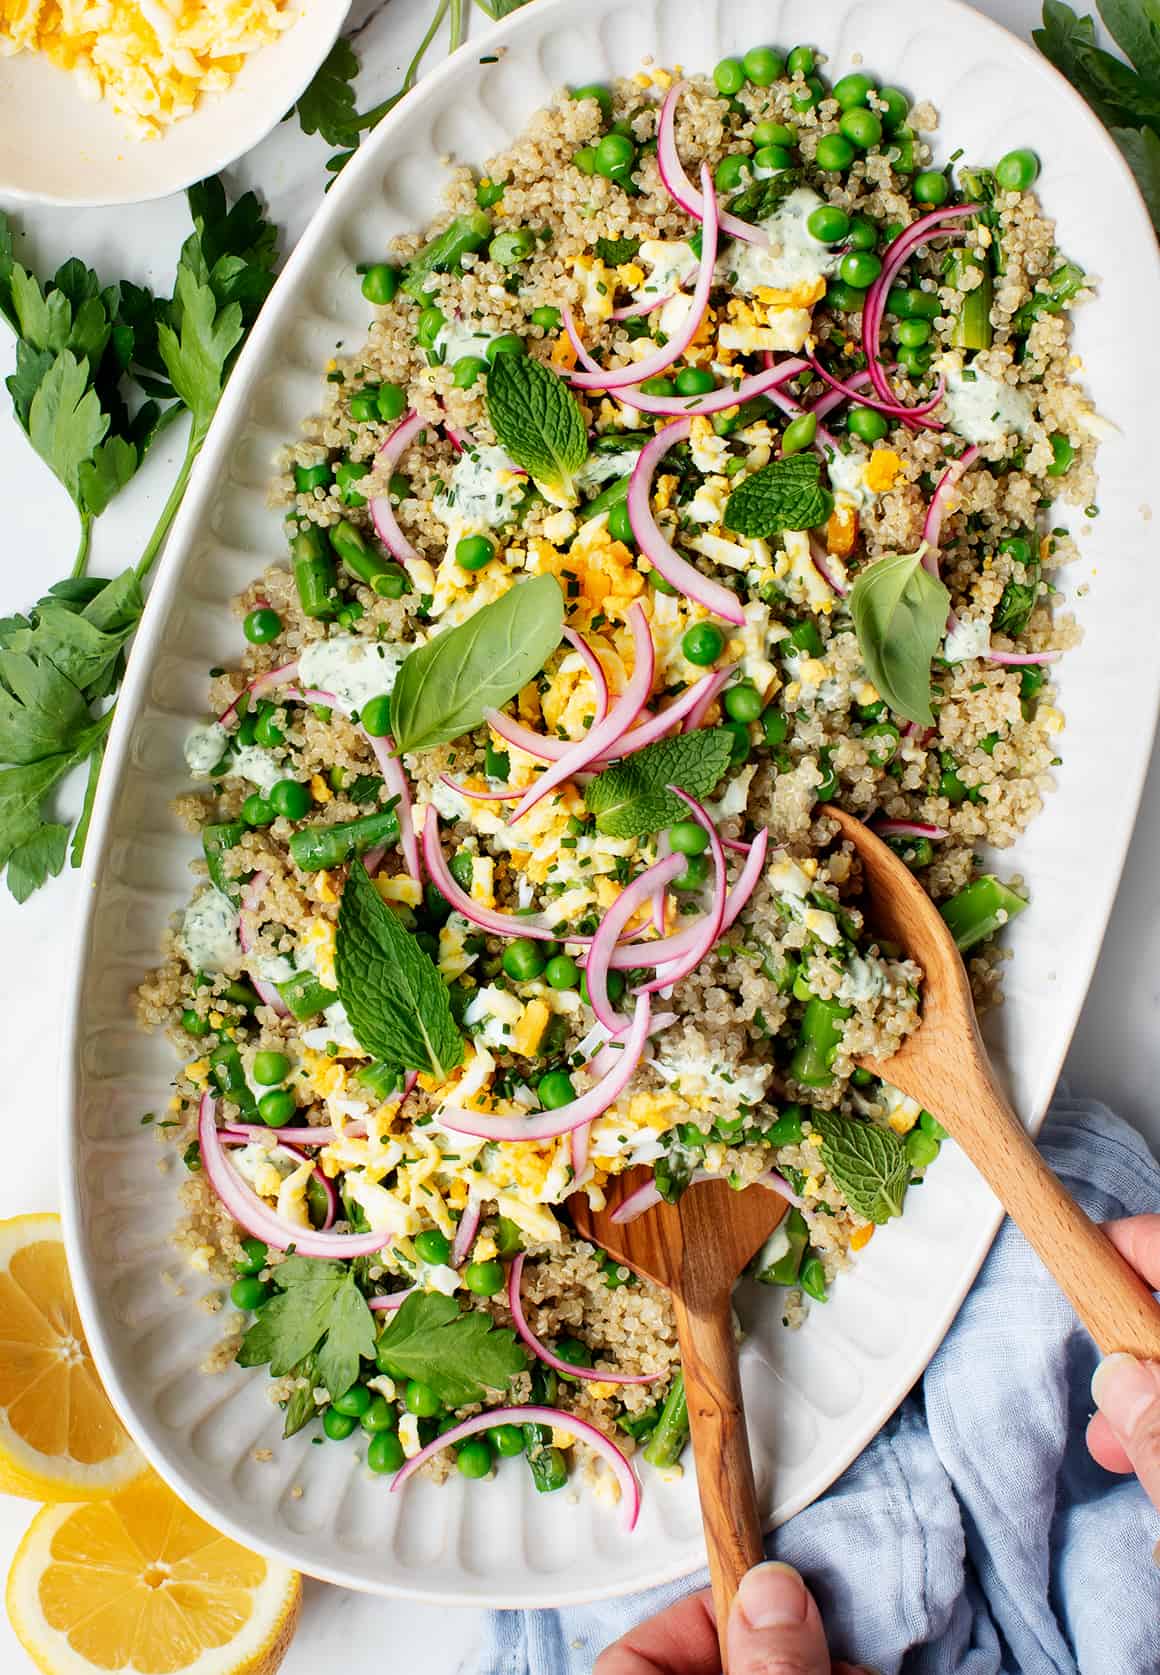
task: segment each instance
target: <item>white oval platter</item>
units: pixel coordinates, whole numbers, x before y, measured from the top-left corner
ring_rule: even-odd
[[[557,87],[633,72],[643,59],[709,69],[724,54],[761,42],[815,42],[843,69],[854,59],[940,109],[939,151],[992,160],[1014,145],[1032,145],[1043,159],[1042,194],[1068,253],[1099,278],[1099,301],[1077,314],[1077,345],[1096,405],[1119,428],[1101,451],[1100,508],[1068,581],[1086,634],[1059,674],[1067,720],[1057,792],[1005,865],[1030,879],[1034,903],[1012,932],[1006,1004],[990,1021],[991,1042],[1023,1118],[1041,1121],[1094,966],[1130,834],[1156,713],[1160,667],[1149,637],[1160,616],[1160,567],[1150,560],[1146,504],[1153,493],[1151,370],[1129,321],[1160,318],[1160,279],[1153,235],[1125,167],[1087,108],[1033,51],[954,0],[840,0],[822,9],[812,0],[537,0],[487,39],[499,62],[481,66],[475,43],[421,84],[347,169],[292,257],[236,370],[153,590],[111,739],[88,855],[88,904],[68,1018],[64,1204],[70,1260],[88,1335],[110,1394],[145,1452],[186,1501],[235,1538],[343,1585],[448,1603],[541,1606],[635,1590],[691,1570],[704,1558],[692,1474],[669,1486],[648,1477],[641,1523],[630,1538],[611,1509],[584,1492],[538,1497],[526,1472],[503,1470],[492,1483],[415,1484],[398,1497],[360,1465],[355,1447],[315,1447],[302,1434],[284,1446],[262,1373],[201,1374],[221,1323],[194,1305],[201,1281],[167,1244],[176,1214],[175,1175],[158,1172],[158,1148],[139,1125],[142,1111],[163,1106],[174,1067],[169,1046],[135,1031],[129,992],[154,960],[166,918],[187,898],[193,845],[176,830],[168,805],[183,785],[182,738],[203,713],[207,669],[242,649],[229,599],[283,549],[279,518],[264,505],[270,457],[318,402],[320,370],[337,343],[358,345],[368,322],[353,266],[381,252],[392,234],[421,226],[436,207],[442,156],[479,164],[513,137]],[[742,1294],[744,1381],[762,1503],[770,1523],[785,1519],[822,1492],[893,1411],[936,1349],[992,1239],[998,1206],[951,1144],[900,1220],[881,1232],[800,1333],[781,1330],[777,1294]]]

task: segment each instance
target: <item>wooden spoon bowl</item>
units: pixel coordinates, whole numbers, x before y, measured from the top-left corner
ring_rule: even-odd
[[[582,1192],[568,1202],[577,1231],[638,1274],[668,1289],[673,1300],[713,1594],[724,1668],[724,1634],[730,1605],[744,1573],[763,1558],[760,1517],[745,1421],[732,1314],[732,1292],[739,1274],[776,1228],[789,1207],[775,1192],[757,1185],[737,1193],[724,1180],[699,1183],[687,1189],[675,1205],[661,1203],[626,1224],[611,1220],[619,1204],[650,1175],[638,1169],[608,1182],[606,1209],[592,1212]]]

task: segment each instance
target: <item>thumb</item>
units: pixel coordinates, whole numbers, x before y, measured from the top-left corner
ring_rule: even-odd
[[[1160,1509],[1160,1364],[1138,1360],[1129,1354],[1116,1353],[1105,1358],[1096,1369],[1091,1386],[1092,1397],[1126,1452],[1146,1493],[1155,1505]]]
[[[818,1608],[799,1574],[790,1566],[777,1562],[765,1562],[753,1568],[743,1577],[729,1618],[727,1638],[729,1675],[830,1675],[830,1659]]]

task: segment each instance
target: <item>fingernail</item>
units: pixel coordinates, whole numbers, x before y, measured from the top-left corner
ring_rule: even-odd
[[[756,1630],[800,1625],[806,1618],[808,1607],[808,1595],[800,1575],[789,1565],[774,1560],[755,1566],[742,1578],[737,1597],[737,1603],[749,1625]]]
[[[1091,1385],[1092,1399],[1120,1436],[1131,1436],[1144,1414],[1160,1400],[1160,1383],[1153,1368],[1124,1353],[1115,1353],[1105,1358],[1096,1368]]]

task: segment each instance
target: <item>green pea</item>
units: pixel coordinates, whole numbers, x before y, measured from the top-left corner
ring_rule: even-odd
[[[400,565],[387,563],[374,579],[374,591],[383,597],[394,599],[402,598],[410,589],[410,582],[406,572]]]
[[[414,1247],[421,1260],[428,1263],[441,1265],[448,1263],[451,1252],[451,1243],[439,1229],[425,1229],[414,1238]]]
[[[490,1433],[492,1443],[497,1453],[502,1457],[516,1457],[524,1452],[525,1438],[522,1428],[513,1424],[504,1424],[494,1428]]]
[[[1015,149],[1005,154],[995,166],[994,173],[997,184],[1005,191],[1026,191],[1034,184],[1039,172],[1039,162],[1037,156],[1028,149]]]
[[[843,281],[857,288],[868,288],[878,277],[882,269],[881,259],[872,251],[860,250],[851,250],[842,258],[839,269],[839,274]]]
[[[367,700],[360,711],[359,720],[364,730],[372,737],[384,737],[390,732],[391,723],[389,694],[378,694]]]
[[[369,1404],[359,1417],[361,1426],[366,1433],[373,1436],[392,1430],[396,1424],[397,1412],[395,1406],[387,1401],[382,1394],[375,1392]]]
[[[446,318],[441,310],[435,305],[429,305],[420,310],[416,330],[416,340],[419,346],[428,349],[433,348],[436,340],[446,323]]]
[[[760,148],[771,146],[787,149],[793,149],[799,140],[797,130],[788,125],[773,121],[766,120],[756,124],[753,129],[752,140],[755,147]]]
[[[357,423],[372,423],[378,419],[377,392],[372,387],[356,393],[350,397],[349,409],[351,418]]]
[[[767,145],[757,150],[753,159],[755,167],[764,171],[779,172],[793,166],[794,159],[791,153],[781,146]]]
[[[491,241],[488,248],[488,257],[499,266],[513,266],[525,259],[534,251],[536,244],[535,234],[529,228],[517,228],[501,231]]]
[[[867,105],[869,93],[874,90],[870,78],[859,72],[852,72],[839,79],[833,86],[833,96],[844,111],[854,108]]]
[[[572,161],[579,171],[587,175],[593,175],[595,171],[595,159],[596,155],[594,146],[581,147],[574,155]]]
[[[539,1079],[537,1090],[541,1105],[544,1110],[558,1109],[572,1102],[576,1096],[571,1078],[565,1070],[552,1070]]]
[[[1006,538],[1000,542],[998,549],[1000,553],[1007,554],[1016,562],[1025,566],[1032,562],[1032,553],[1030,543],[1026,538],[1018,536]]]
[[[363,276],[361,289],[365,299],[378,306],[383,306],[390,303],[397,293],[399,282],[399,271],[393,264],[380,263],[370,266]]]
[[[624,178],[631,169],[636,160],[637,149],[633,140],[626,135],[611,132],[604,135],[596,146],[594,165],[597,173],[608,179]]]
[[[544,973],[546,962],[544,954],[537,941],[527,938],[518,938],[508,944],[503,953],[502,963],[504,972],[516,981],[532,981]]]
[[[369,1468],[377,1474],[393,1473],[399,1470],[405,1461],[405,1454],[397,1433],[393,1430],[387,1429],[375,1435],[367,1448],[366,1461]]]
[[[574,1366],[588,1367],[592,1366],[592,1354],[588,1346],[575,1337],[564,1337],[556,1342],[555,1352],[559,1358]]]
[[[515,333],[503,333],[492,339],[485,349],[486,360],[491,364],[500,354],[511,354],[522,355],[526,353],[526,347],[521,337]]]
[[[861,150],[868,150],[879,143],[882,136],[882,124],[877,114],[871,110],[856,107],[845,111],[839,120],[839,130],[851,143]]]
[[[724,647],[724,637],[720,629],[710,622],[701,622],[693,625],[685,633],[682,640],[682,651],[688,661],[698,666],[708,666],[719,658]]]
[[[813,237],[823,243],[832,244],[838,243],[846,238],[850,230],[850,219],[846,212],[839,207],[827,204],[820,204],[807,218],[807,229]]]
[[[559,954],[550,959],[545,967],[544,976],[550,987],[557,990],[570,990],[578,985],[580,973],[576,961],[566,954]]]
[[[276,1128],[284,1126],[294,1117],[296,1110],[296,1103],[293,1091],[279,1087],[265,1094],[257,1102],[258,1113],[265,1125]]]
[[[675,378],[677,394],[689,396],[709,393],[717,388],[716,378],[709,369],[694,366],[682,367]]]
[[[647,583],[659,593],[671,596],[676,596],[679,590],[656,570],[651,567],[647,574]]]
[[[477,356],[463,356],[454,363],[452,378],[454,387],[464,389],[472,387],[487,368],[487,361]]]
[[[769,86],[784,74],[785,64],[781,57],[769,47],[756,47],[746,52],[742,61],[746,77],[754,86],[763,87]]]
[[[932,1137],[940,1141],[947,1139],[947,1131],[928,1110],[922,1109],[918,1120],[920,1128]]]
[[[532,311],[531,318],[532,323],[547,331],[557,331],[561,328],[562,322],[560,311],[555,306],[545,305],[536,308]]]
[[[849,408],[847,416],[847,429],[850,435],[869,444],[882,440],[888,434],[889,426],[887,418],[877,410],[864,406],[856,405]]]
[[[929,347],[910,348],[900,347],[897,358],[899,366],[913,378],[919,379],[925,375],[931,363],[931,352]]]
[[[355,1384],[340,1396],[333,1400],[331,1406],[337,1412],[345,1416],[361,1419],[371,1406],[372,1393],[362,1385]]]
[[[299,493],[310,493],[318,488],[327,489],[333,480],[333,469],[328,460],[311,466],[295,465],[294,470],[295,487]]]
[[[811,47],[803,45],[798,45],[791,49],[786,58],[786,68],[791,76],[799,74],[809,77],[814,71],[816,63],[815,53]]]
[[[884,130],[890,134],[905,124],[909,111],[909,101],[904,93],[893,87],[884,87],[878,90],[878,100],[887,106],[881,113]]]
[[[701,855],[708,849],[710,841],[709,835],[699,823],[689,820],[678,822],[669,828],[668,836],[670,847],[673,852],[690,857]]]
[[[863,733],[863,738],[872,742],[868,747],[868,758],[873,765],[881,767],[886,765],[895,755],[901,736],[898,728],[888,722],[882,722],[866,728]]]
[[[255,1276],[243,1276],[236,1280],[231,1287],[230,1294],[231,1301],[236,1308],[243,1311],[254,1311],[265,1302],[270,1292],[270,1287]]]
[[[370,473],[370,467],[367,462],[346,460],[339,463],[335,471],[335,480],[340,492],[340,498],[345,506],[360,507],[366,504],[365,497],[352,486]]]
[[[489,739],[485,752],[485,773],[489,778],[507,781],[510,777],[510,756],[508,752],[496,749]]]
[[[1046,469],[1046,474],[1052,476],[1063,476],[1074,461],[1076,450],[1063,432],[1055,432],[1049,438],[1053,457],[1052,462]]]
[[[945,175],[939,171],[925,170],[916,175],[913,184],[913,196],[916,202],[936,206],[945,203],[950,194],[950,185]]]
[[[574,100],[592,99],[597,102],[605,118],[610,117],[612,109],[612,96],[610,91],[607,87],[600,84],[586,84],[573,90],[570,96]]]
[[[623,972],[613,970],[608,972],[606,980],[606,987],[609,999],[615,1006],[624,994],[626,981]],[[590,997],[587,984],[586,974],[582,974],[580,988],[582,1001],[587,1005],[591,1005]]]
[[[253,1078],[260,1085],[266,1087],[277,1085],[284,1081],[291,1069],[291,1061],[284,1053],[267,1050],[256,1053],[253,1063]]]
[[[745,723],[751,723],[759,718],[762,708],[761,696],[755,687],[744,682],[730,687],[724,695],[724,710],[731,719]]]
[[[848,168],[853,161],[855,153],[853,146],[845,136],[839,133],[824,136],[818,142],[815,154],[815,160],[818,168],[825,171],[841,172]]]
[[[620,500],[613,505],[608,514],[608,532],[613,538],[631,546],[635,546],[636,541],[628,511],[626,500]]]
[[[714,182],[718,192],[732,192],[737,190],[743,183],[751,168],[751,161],[748,156],[732,152],[721,159],[714,172]]]
[[[295,780],[287,778],[277,781],[268,792],[268,798],[276,813],[292,820],[300,820],[308,813],[312,805],[312,800],[308,787]]]
[[[784,712],[770,705],[762,714],[761,721],[765,743],[772,748],[783,744],[788,735],[789,721]]]
[[[909,348],[921,347],[930,339],[932,332],[931,322],[923,319],[908,319],[900,322],[896,334],[898,342],[904,347]]]
[[[849,243],[854,250],[873,250],[878,242],[879,229],[871,219],[862,215],[856,215],[851,219],[849,231]]]
[[[396,472],[391,475],[388,485],[388,494],[393,503],[397,504],[402,500],[408,497],[410,493],[410,481],[403,472]]]
[[[825,95],[825,89],[820,79],[816,76],[809,76],[803,88],[795,88],[791,95],[791,104],[795,109],[803,112],[810,109],[820,101]]]
[[[251,827],[258,828],[271,824],[275,817],[275,811],[269,802],[256,792],[245,798],[241,808],[242,819]]]
[[[239,1272],[245,1275],[257,1275],[268,1263],[268,1247],[264,1242],[249,1235],[241,1241],[242,1254],[235,1258],[234,1265]]]
[[[327,1407],[323,1415],[323,1430],[328,1439],[338,1441],[347,1439],[357,1427],[357,1419],[340,1411],[332,1404]]]
[[[200,1038],[208,1033],[210,1026],[207,1019],[203,1017],[193,1008],[186,1008],[181,1015],[181,1026],[186,1033],[196,1038]]]
[[[243,634],[250,643],[257,645],[267,644],[276,638],[281,631],[282,621],[278,613],[268,607],[259,607],[248,613],[243,622]]]
[[[725,721],[722,725],[732,736],[730,763],[733,767],[739,766],[747,760],[750,753],[751,743],[747,724],[731,719]]]
[[[380,385],[376,398],[376,405],[379,418],[385,422],[393,422],[401,418],[407,407],[407,395],[405,389],[397,384],[388,382]]]
[[[640,386],[642,393],[650,395],[669,397],[677,393],[676,383],[665,377],[655,377],[644,380]]]
[[[487,537],[482,535],[465,536],[457,542],[455,552],[456,563],[463,569],[474,572],[483,569],[494,556],[495,550],[493,542]]]
[[[923,291],[915,286],[907,290],[907,302],[909,317],[930,320],[937,318],[942,313],[942,305],[936,293]]]
[[[676,876],[672,883],[672,888],[681,893],[690,893],[703,888],[709,873],[709,858],[703,854],[687,856],[685,871]]]
[[[449,868],[456,883],[463,889],[469,891],[471,887],[473,876],[473,865],[471,853],[465,850],[460,850],[454,855],[449,863]]]
[[[834,280],[827,285],[826,302],[831,308],[848,312],[857,312],[862,310],[867,292],[864,288],[851,286],[840,280]]]
[[[432,1418],[440,1411],[441,1404],[438,1395],[431,1387],[416,1379],[412,1379],[407,1382],[404,1394],[404,1405],[408,1412],[420,1418]]]
[[[713,72],[713,78],[718,91],[726,97],[731,97],[740,92],[745,82],[745,69],[741,59],[734,57],[727,57],[718,62]]]
[[[937,1158],[940,1148],[940,1141],[916,1126],[906,1135],[904,1143],[908,1160],[913,1168],[923,1169],[930,1165]]]
[[[456,1459],[457,1470],[468,1479],[480,1479],[485,1477],[491,1472],[493,1463],[491,1450],[485,1436],[472,1436],[459,1447]]]
[[[464,1271],[464,1280],[467,1287],[474,1295],[489,1296],[498,1294],[503,1288],[505,1283],[505,1275],[502,1263],[494,1260],[470,1263]]]

